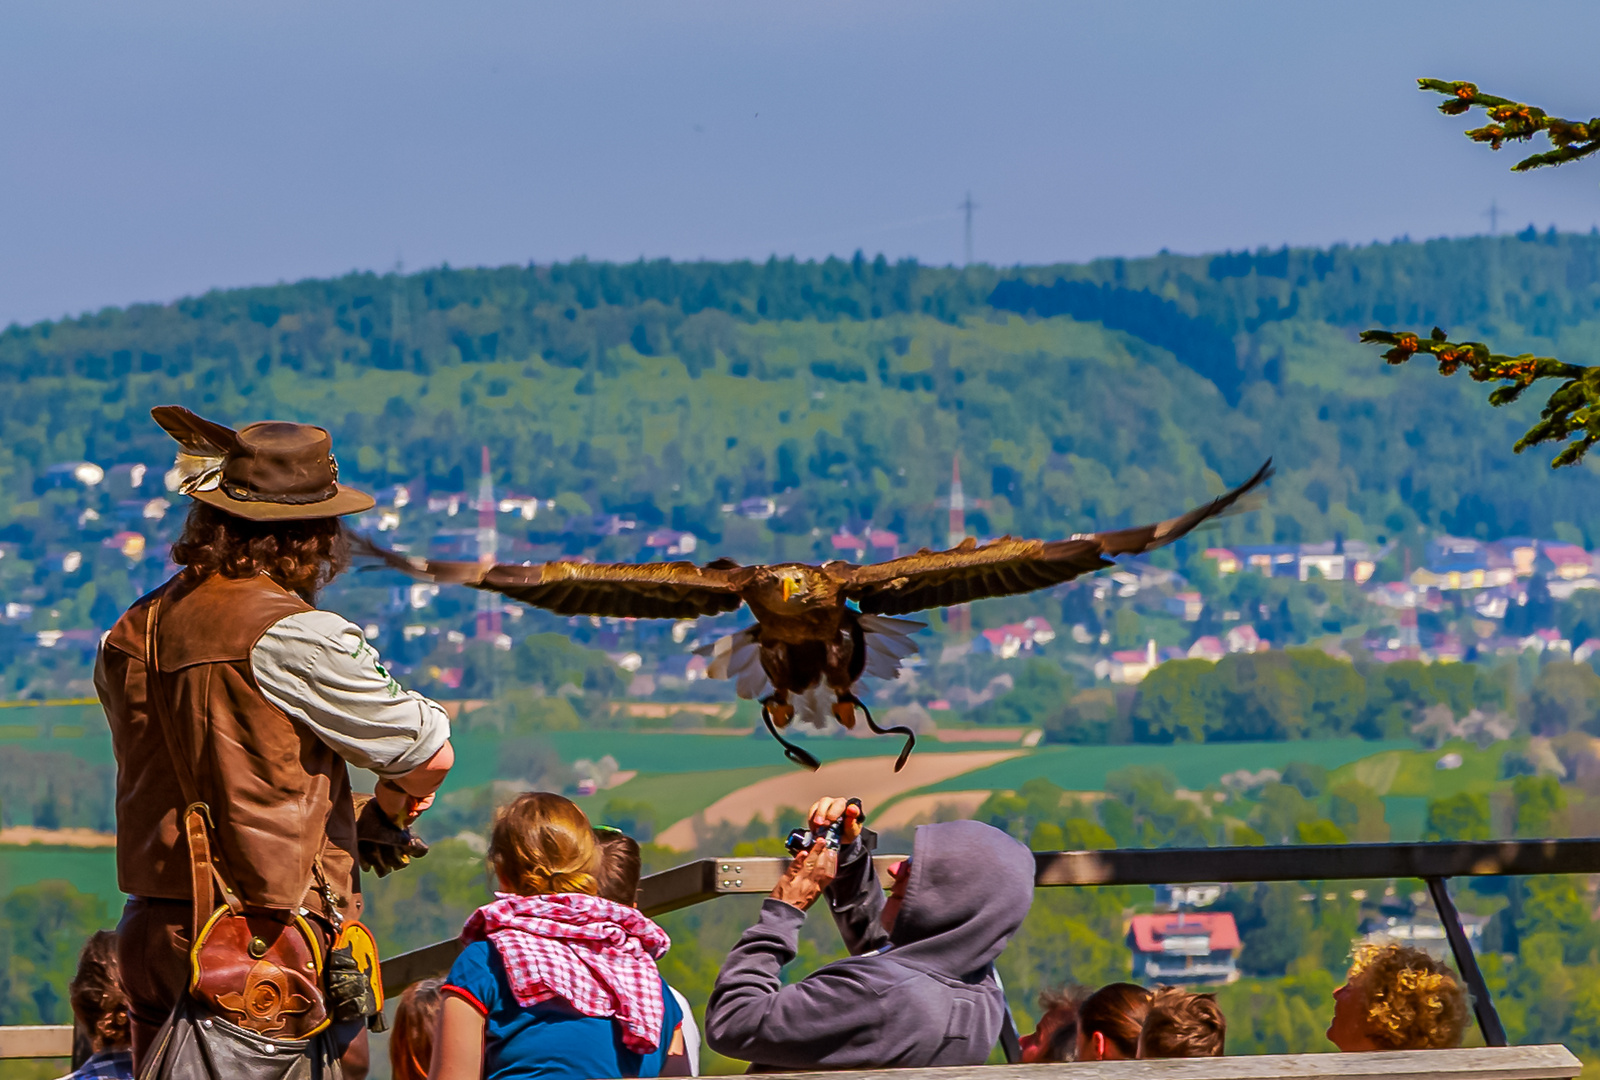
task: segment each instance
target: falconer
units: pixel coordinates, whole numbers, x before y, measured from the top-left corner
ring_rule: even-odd
[[[340,484],[328,432],[316,426],[267,421],[234,430],[173,405],[152,409],[153,418],[178,442],[178,489],[193,499],[183,533],[171,550],[179,572],[124,613],[105,640],[96,663],[95,683],[110,724],[117,767],[117,855],[119,887],[130,896],[117,931],[137,1063],[141,1065],[158,1030],[190,983],[191,910],[235,899],[247,911],[302,915],[327,944],[362,910],[357,865],[385,874],[427,850],[406,828],[430,803],[454,761],[447,715],[437,703],[396,685],[357,625],[315,606],[317,592],[347,566],[349,550],[339,517],[372,508],[374,498]],[[347,1077],[365,1075],[366,1029],[350,1022],[333,1029]],[[380,777],[373,797],[352,796],[348,765],[370,770]],[[196,802],[209,812],[207,835],[194,842],[184,832]],[[189,860],[208,843],[215,887]]]

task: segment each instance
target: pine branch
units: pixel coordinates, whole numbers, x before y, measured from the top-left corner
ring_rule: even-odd
[[[1539,108],[1481,92],[1474,83],[1423,78],[1418,80],[1420,90],[1439,92],[1449,99],[1437,107],[1446,115],[1461,115],[1475,107],[1484,109],[1491,121],[1484,126],[1466,131],[1467,137],[1499,151],[1506,142],[1528,141],[1541,132],[1546,135],[1554,149],[1530,155],[1513,166],[1513,171],[1523,172],[1546,166],[1555,166],[1586,157],[1600,150],[1600,118],[1579,122],[1551,116]]]
[[[1367,330],[1360,335],[1361,342],[1389,346],[1382,356],[1391,365],[1403,364],[1419,354],[1435,358],[1441,375],[1450,376],[1463,366],[1474,381],[1503,383],[1489,394],[1489,403],[1497,407],[1517,400],[1536,380],[1562,379],[1541,410],[1541,418],[1514,445],[1515,453],[1548,442],[1567,441],[1566,445],[1551,463],[1553,469],[1578,463],[1595,443],[1600,441],[1600,370],[1530,354],[1514,356],[1492,353],[1482,342],[1450,342],[1445,332],[1436,326],[1426,339],[1414,333]]]
[[[1514,445],[1515,453],[1548,442],[1567,442],[1551,463],[1552,469],[1577,464],[1600,438],[1600,369],[1575,365],[1544,356],[1493,354],[1482,342],[1450,342],[1445,332],[1436,326],[1426,339],[1414,333],[1368,330],[1360,334],[1361,342],[1389,346],[1383,355],[1388,364],[1403,364],[1420,353],[1436,358],[1441,375],[1449,376],[1465,365],[1473,381],[1502,383],[1488,395],[1490,404],[1497,407],[1517,400],[1536,380],[1562,380],[1546,401],[1539,420]],[[1552,116],[1536,107],[1481,92],[1474,83],[1421,78],[1418,88],[1447,96],[1437,108],[1446,115],[1460,115],[1481,107],[1491,123],[1466,131],[1467,137],[1498,151],[1507,142],[1529,141],[1542,132],[1554,148],[1527,156],[1512,167],[1517,173],[1582,159],[1600,150],[1600,117],[1581,123]]]

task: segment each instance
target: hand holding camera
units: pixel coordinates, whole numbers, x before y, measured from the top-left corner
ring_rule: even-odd
[[[803,911],[807,910],[836,876],[840,848],[854,841],[860,833],[863,814],[861,801],[857,798],[833,797],[820,800],[814,804],[808,817],[808,828],[792,830],[785,845],[795,858],[770,895]]]
[[[797,856],[813,847],[821,839],[830,850],[836,851],[852,842],[860,835],[864,815],[861,799],[855,798],[828,797],[817,801],[812,807],[808,816],[808,827],[793,829],[786,839],[786,847],[792,856]]]

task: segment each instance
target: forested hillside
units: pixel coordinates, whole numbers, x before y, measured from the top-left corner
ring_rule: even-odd
[[[315,420],[333,428],[345,478],[368,486],[422,480],[433,490],[464,491],[476,481],[477,444],[491,447],[499,489],[560,499],[566,514],[613,512],[693,531],[717,550],[744,557],[828,555],[827,534],[837,526],[893,528],[917,544],[943,539],[942,496],[957,452],[970,495],[983,500],[972,531],[1057,534],[1159,515],[1245,476],[1268,455],[1281,465],[1267,512],[1225,524],[1224,537],[1293,540],[1417,536],[1417,528],[1491,537],[1518,533],[1600,540],[1600,482],[1591,466],[1552,474],[1536,454],[1514,457],[1508,449],[1536,406],[1491,410],[1464,380],[1445,383],[1425,370],[1390,370],[1353,336],[1368,325],[1444,326],[1454,335],[1600,361],[1600,236],[1526,233],[1514,237],[1098,262],[1079,266],[955,270],[859,258],[824,262],[586,264],[372,275],[212,293],[166,306],[140,306],[0,332],[0,516],[13,540],[44,540],[52,528],[44,471],[64,461],[166,463],[172,450],[145,410],[172,400],[229,421],[275,416]],[[723,505],[753,495],[779,495],[779,515],[762,524],[722,512]]]

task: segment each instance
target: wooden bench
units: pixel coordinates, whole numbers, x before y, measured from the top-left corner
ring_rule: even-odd
[[[1580,1075],[1582,1063],[1561,1044],[1507,1047],[1348,1054],[1334,1053],[1037,1065],[997,1065],[966,1068],[913,1069],[786,1074],[796,1080],[962,1080],[968,1076],[988,1080],[1470,1080],[1572,1080]],[[72,1034],[70,1026],[0,1026],[0,1059],[70,1057]]]
[[[992,1065],[979,1067],[800,1073],[785,1074],[789,1080],[1032,1080],[1442,1080],[1571,1080],[1582,1072],[1582,1063],[1562,1045],[1525,1046],[1397,1052],[1273,1055],[1035,1065]]]

